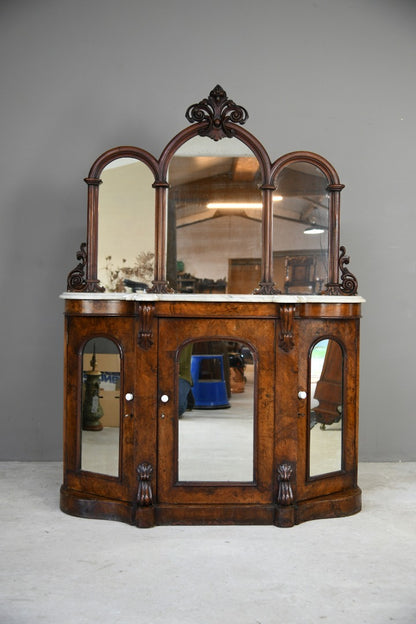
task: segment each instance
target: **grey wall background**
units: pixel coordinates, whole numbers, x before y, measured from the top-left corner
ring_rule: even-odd
[[[168,140],[187,124],[184,115],[188,105],[205,97],[218,82],[232,99],[245,106],[251,115],[247,128],[259,137],[273,158],[298,148],[319,152],[333,163],[346,187],[342,194],[342,240],[351,256],[350,268],[359,277],[360,293],[367,298],[362,326],[360,460],[416,460],[415,375],[415,203],[414,198],[416,127],[416,2],[401,0],[213,0],[204,3],[193,0],[31,0],[3,0],[0,6],[0,148],[1,408],[0,458],[22,460],[56,460],[61,458],[62,406],[63,302],[57,298],[65,288],[67,272],[76,265],[75,253],[86,234],[86,187],[83,180],[96,156],[115,145],[136,144],[158,156]]]

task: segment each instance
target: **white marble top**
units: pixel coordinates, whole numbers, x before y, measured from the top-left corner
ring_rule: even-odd
[[[292,303],[296,304],[307,303],[364,303],[365,299],[358,295],[349,296],[343,295],[339,296],[335,295],[293,295],[281,294],[277,295],[229,294],[185,294],[181,293],[169,294],[145,293],[141,292],[131,293],[112,293],[108,292],[100,293],[65,292],[60,295],[60,298],[68,300],[95,300],[128,301],[177,301],[223,303],[229,302],[240,303]]]

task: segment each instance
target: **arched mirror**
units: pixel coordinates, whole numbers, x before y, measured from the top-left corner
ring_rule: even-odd
[[[189,140],[176,151],[169,165],[167,274],[170,285],[179,292],[201,293],[250,293],[257,287],[260,277],[261,253],[262,209],[261,175],[258,160],[251,151],[237,137],[214,143],[211,138],[198,136]],[[250,272],[241,268],[248,263],[254,270]]]
[[[68,274],[67,291],[100,292],[102,288],[114,292],[151,289],[152,293],[171,294],[171,289],[178,293],[277,294],[357,294],[356,278],[345,269],[347,261],[343,247],[342,266],[343,280],[340,284],[339,209],[342,186],[335,170],[327,160],[311,152],[291,152],[272,163],[261,142],[242,127],[248,118],[248,111],[228,98],[224,90],[218,84],[205,99],[187,108],[186,117],[193,126],[185,128],[169,142],[158,159],[140,148],[121,147],[108,150],[95,161],[86,180],[88,187],[88,222],[87,243],[82,243],[76,257],[80,263]]]
[[[103,170],[101,174],[102,183],[99,188],[98,227],[98,279],[108,292],[122,292],[132,290],[143,290],[150,286],[154,277],[155,237],[155,229],[154,190],[152,186],[155,177],[145,163],[133,158],[119,158],[110,162]]]
[[[276,177],[274,183],[276,187],[273,197],[273,220],[274,224],[273,249],[273,260],[274,278],[285,294],[320,294],[328,282],[329,212],[328,179],[318,167],[308,162],[294,161],[282,168]]]
[[[102,337],[97,337],[88,341],[85,345],[82,352],[82,421],[81,444],[81,470],[105,474],[115,476],[119,476],[120,418],[120,354],[116,344],[112,340]]]
[[[178,422],[178,481],[185,482],[253,482],[255,408],[256,368],[255,354],[248,345],[237,340],[219,339],[184,343],[178,354],[178,369],[177,390],[179,399]]]
[[[340,471],[342,467],[344,393],[343,378],[343,352],[339,343],[331,338],[321,340],[314,345],[310,355],[310,378],[309,382],[310,410],[309,430],[310,434],[309,453],[309,477]]]

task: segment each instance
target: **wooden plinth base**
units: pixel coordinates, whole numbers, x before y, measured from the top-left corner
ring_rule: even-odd
[[[156,525],[227,525],[266,525],[273,524],[279,527],[290,527],[310,520],[341,517],[358,513],[361,508],[361,491],[358,487],[334,494],[301,502],[287,506],[265,505],[189,505],[154,505],[146,507],[139,507],[134,503],[98,497],[61,487],[60,509],[68,514],[80,517],[120,521],[143,528],[149,528]]]

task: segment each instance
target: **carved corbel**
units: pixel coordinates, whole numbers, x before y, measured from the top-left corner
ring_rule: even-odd
[[[288,463],[283,463],[278,466],[277,471],[278,485],[277,504],[285,506],[292,505],[294,500],[293,492],[292,490],[291,481],[293,474],[293,466]]]
[[[191,123],[199,123],[203,124],[199,132],[200,136],[208,136],[213,140],[217,141],[225,137],[233,137],[233,132],[232,125],[237,123],[243,125],[248,120],[248,113],[244,107],[235,104],[232,100],[227,98],[227,94],[221,86],[218,85],[210,92],[209,97],[189,107],[186,112],[186,118]]]
[[[155,307],[154,304],[147,304],[143,303],[138,305],[139,321],[138,344],[142,349],[147,350],[153,345],[153,332],[152,328],[154,312]]]
[[[293,323],[294,319],[295,305],[289,304],[280,304],[280,319],[281,329],[279,337],[279,346],[284,352],[289,352],[294,348],[293,329]]]
[[[358,280],[346,267],[350,261],[350,257],[346,255],[346,248],[343,246],[340,247],[340,254],[338,263],[341,274],[340,283],[332,284],[333,283],[328,283],[324,294],[335,295],[355,295],[358,290]]]
[[[151,464],[146,462],[143,462],[137,467],[138,479],[139,482],[137,496],[137,505],[140,507],[150,507],[153,503],[153,496],[151,484],[151,476],[153,472],[153,468]]]

